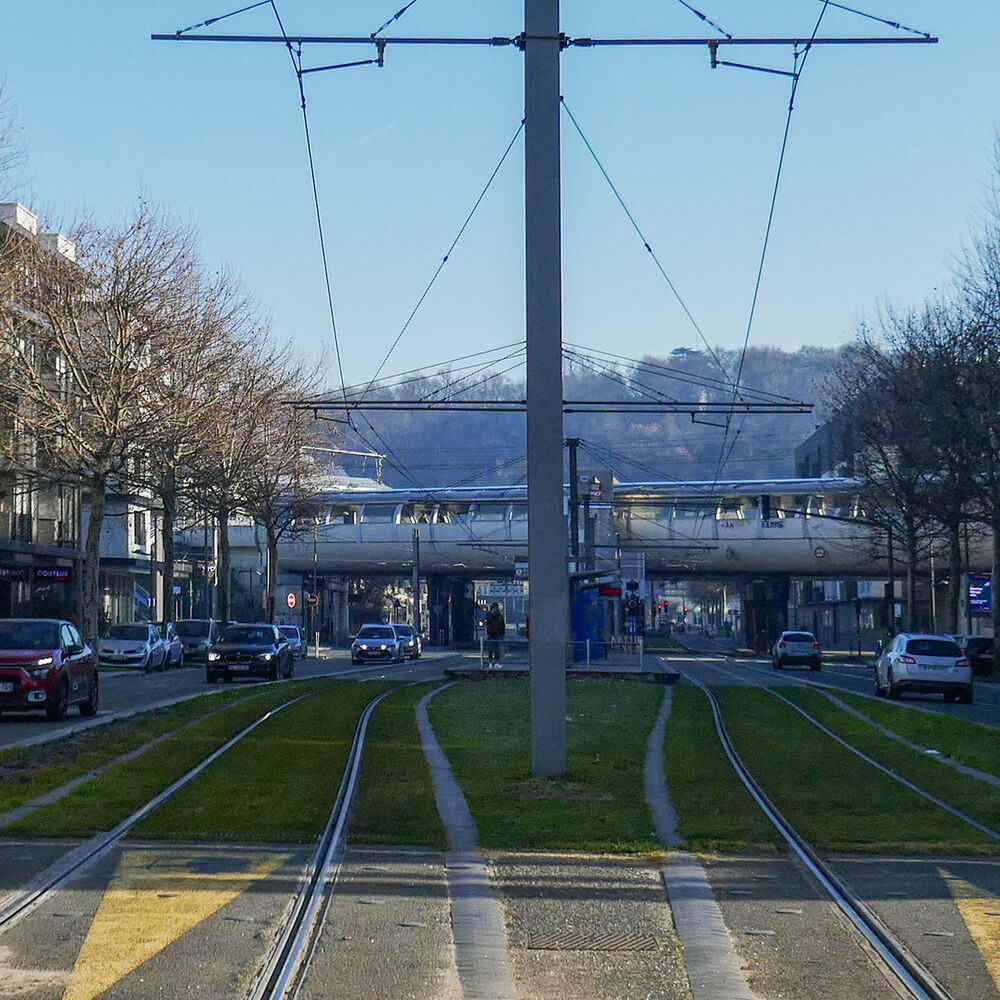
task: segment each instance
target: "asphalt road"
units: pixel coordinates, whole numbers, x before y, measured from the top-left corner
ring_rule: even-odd
[[[204,666],[191,666],[159,673],[147,674],[137,671],[100,673],[100,712],[92,719],[84,719],[74,707],[65,721],[57,723],[48,721],[43,713],[5,714],[0,719],[0,749],[44,742],[118,718],[200,695],[207,695],[236,686],[252,686],[262,682],[251,680],[239,681],[232,684],[206,684]],[[347,650],[321,649],[320,657],[295,661],[295,678],[304,678],[327,675],[370,678],[385,675],[409,680],[426,675],[428,680],[439,673],[444,661],[454,659],[455,653],[428,649],[421,659],[398,665],[383,665],[360,668],[352,666]]]
[[[689,646],[698,648],[686,656],[673,655],[669,658],[686,671],[685,663],[691,665],[692,675],[709,684],[739,683],[741,678],[752,683],[782,684],[786,683],[820,685],[866,696],[874,696],[874,670],[867,665],[833,661],[825,662],[820,672],[810,671],[808,667],[786,667],[779,671],[772,669],[770,657],[732,657],[723,646],[713,640],[692,636],[687,638]],[[974,703],[970,705],[944,703],[941,694],[907,694],[897,703],[914,708],[939,712],[987,725],[1000,728],[1000,683],[979,678],[974,681]]]

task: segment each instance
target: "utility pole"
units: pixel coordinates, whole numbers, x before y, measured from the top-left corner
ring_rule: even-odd
[[[570,533],[570,552],[574,570],[579,572],[579,506],[580,502],[579,491],[578,460],[578,449],[580,442],[580,438],[566,438],[569,455],[569,511]]]
[[[412,575],[411,586],[413,595],[412,606],[412,624],[415,632],[419,635],[421,626],[420,605],[420,534],[419,527],[414,526],[412,536]]]
[[[804,38],[568,38],[560,32],[560,0],[524,0],[524,32],[517,37],[435,38],[356,36],[219,35],[178,32],[151,35],[153,40],[281,44],[294,55],[296,46],[319,44],[375,46],[377,58],[368,61],[384,67],[386,49],[392,45],[520,47],[524,52],[526,277],[527,434],[528,534],[530,596],[531,724],[531,766],[534,776],[550,776],[566,771],[565,677],[569,632],[569,594],[562,468],[563,406],[561,308],[560,55],[567,47],[705,47],[712,67],[732,65],[718,56],[731,47],[785,46],[799,52],[808,42]],[[812,37],[807,46],[926,43],[938,41],[930,36],[884,38]],[[344,68],[359,63],[341,63],[331,66],[296,70],[300,83],[304,72]]]

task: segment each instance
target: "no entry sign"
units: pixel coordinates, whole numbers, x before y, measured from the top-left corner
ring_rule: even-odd
[[[286,599],[287,606],[291,609],[295,608],[297,601],[295,594],[290,592],[287,596]]]

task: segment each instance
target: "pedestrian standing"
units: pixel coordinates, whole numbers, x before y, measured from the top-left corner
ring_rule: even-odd
[[[492,602],[486,620],[487,654],[488,668],[500,668],[500,641],[504,636],[506,629],[504,616],[500,606],[497,602]]]

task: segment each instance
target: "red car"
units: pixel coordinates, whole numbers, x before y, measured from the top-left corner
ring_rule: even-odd
[[[94,652],[83,640],[77,628],[69,621],[54,619],[0,619],[0,711],[21,711],[44,710],[50,720],[63,720],[71,704],[77,704],[82,715],[93,716],[98,712],[98,678]]]

